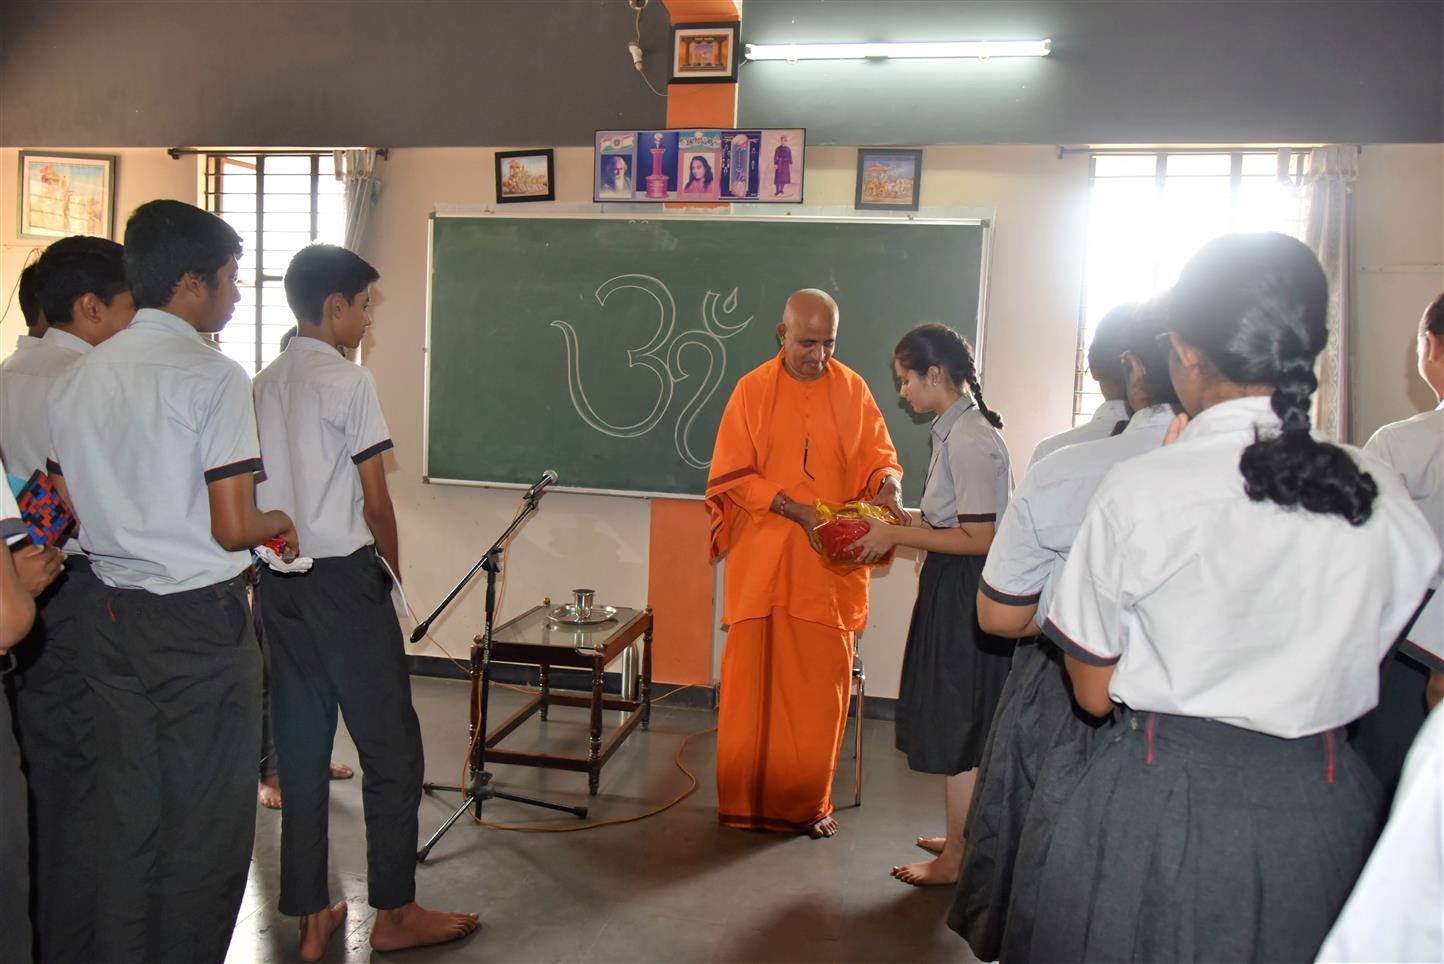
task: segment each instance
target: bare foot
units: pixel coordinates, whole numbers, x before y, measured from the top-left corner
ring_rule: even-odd
[[[343,900],[319,912],[300,919],[300,937],[299,954],[302,961],[312,962],[319,960],[324,954],[330,937],[345,920],[347,905]]]
[[[331,762],[329,766],[329,776],[331,780],[340,780],[351,779],[354,775],[354,770],[349,766],[343,763],[337,762]]]
[[[915,845],[921,849],[933,854],[941,854],[946,843],[946,837],[920,837],[915,840]]]
[[[938,858],[895,867],[891,871],[892,876],[906,883],[916,886],[950,885],[958,882],[960,867],[945,864]]]
[[[280,792],[278,774],[258,779],[258,804],[266,809],[280,810],[282,806],[282,797]]]
[[[840,828],[834,818],[829,815],[815,822],[808,830],[808,836],[812,839],[828,838],[837,834]]]
[[[380,952],[438,944],[461,938],[474,931],[479,927],[478,915],[474,913],[451,913],[428,910],[413,902],[396,909],[377,911],[370,940],[372,947]]]

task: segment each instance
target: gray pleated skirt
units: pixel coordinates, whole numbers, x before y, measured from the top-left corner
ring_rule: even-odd
[[[1018,643],[1010,673],[1004,685],[981,764],[967,826],[967,845],[962,871],[947,920],[949,926],[966,939],[975,955],[983,961],[998,960],[1011,899],[1016,858],[1036,786],[1046,773],[1066,771],[1075,775],[1096,742],[1096,733],[1107,732],[1107,721],[1097,720],[1078,708],[1072,697],[1060,651],[1049,642],[1040,637]]]
[[[986,557],[928,553],[924,562],[905,647],[895,719],[895,747],[906,754],[911,770],[952,776],[978,767],[1013,654],[1013,641],[989,635],[979,628],[976,612],[976,595]]]
[[[1068,788],[1040,781],[1025,829],[1001,959],[1005,962],[1312,961],[1362,868],[1381,821],[1379,783],[1338,730],[1290,741],[1203,719],[1123,711],[1122,721],[1094,752]],[[1040,797],[1062,794],[1039,808]]]

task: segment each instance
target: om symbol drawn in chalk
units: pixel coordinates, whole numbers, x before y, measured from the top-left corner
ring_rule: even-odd
[[[553,320],[550,325],[561,330],[567,350],[568,387],[571,401],[579,416],[594,429],[613,438],[632,438],[648,433],[664,420],[673,403],[676,386],[692,377],[683,367],[682,357],[703,353],[708,366],[677,417],[673,433],[674,445],[680,457],[691,467],[703,469],[711,462],[693,452],[688,438],[694,420],[722,383],[727,361],[723,340],[745,329],[753,319],[752,315],[735,324],[724,320],[737,311],[739,290],[735,287],[724,300],[717,292],[707,291],[700,307],[703,327],[684,330],[674,336],[676,324],[676,303],[668,287],[661,280],[645,274],[628,274],[607,279],[594,293],[598,303],[604,306],[611,295],[620,290],[631,289],[644,292],[656,302],[659,320],[655,333],[643,347],[627,350],[628,368],[645,368],[657,382],[658,392],[651,411],[632,424],[615,424],[601,417],[589,401],[580,376],[581,351],[576,329],[567,320]]]

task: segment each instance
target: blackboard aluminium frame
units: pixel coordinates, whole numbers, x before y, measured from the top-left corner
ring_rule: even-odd
[[[788,211],[772,215],[701,215],[697,214],[503,211],[482,210],[478,211],[435,211],[428,217],[425,328],[423,363],[422,483],[523,491],[530,483],[495,482],[433,477],[430,473],[430,447],[431,367],[435,221],[442,218],[522,220],[562,220],[640,222],[735,222],[893,225],[900,231],[915,225],[981,227],[983,236],[977,307],[977,332],[974,348],[981,367],[985,350],[992,237],[991,219],[985,218],[917,217],[868,217],[823,215],[801,216]],[[567,493],[634,498],[682,500],[702,500],[704,494],[592,488],[565,485],[564,481],[549,488]]]

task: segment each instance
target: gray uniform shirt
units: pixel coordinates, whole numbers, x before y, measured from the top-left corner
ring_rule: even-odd
[[[1110,469],[1120,462],[1160,447],[1175,413],[1169,405],[1157,405],[1136,412],[1119,435],[1065,447],[1032,468],[1020,484],[994,538],[982,575],[981,591],[996,602],[1017,606],[1038,605],[1035,621],[1041,627],[1051,603],[1055,581],[1062,570],[1091,498]]]
[[[170,594],[216,584],[237,576],[249,563],[249,551],[226,551],[212,537],[207,484],[261,468],[249,378],[241,366],[211,348],[185,320],[158,309],[141,309],[127,328],[90,352],[58,378],[51,392],[51,471],[63,475],[78,517],[85,523],[80,543],[92,561],[95,574],[107,585]]]
[[[1128,421],[1127,403],[1122,400],[1104,401],[1095,411],[1090,421],[1047,438],[1036,446],[1029,465],[1030,469],[1048,455],[1067,446],[1109,437],[1113,434],[1119,423]]]
[[[934,528],[955,527],[961,523],[996,522],[1006,510],[1013,486],[1009,455],[1001,435],[988,423],[969,396],[963,396],[934,421],[931,431],[932,452],[921,503],[923,519]]]
[[[313,558],[346,556],[375,541],[363,516],[363,494],[357,466],[393,447],[379,403],[373,377],[368,370],[341,357],[334,347],[314,338],[296,336],[280,356],[255,377],[254,397],[266,478],[256,489],[259,507],[286,511],[295,524],[302,553]]]
[[[30,339],[35,343],[8,358],[0,368],[0,446],[11,472],[26,479],[37,469],[44,469],[50,453],[50,426],[49,393],[56,379],[90,352],[92,345],[58,326],[51,326],[41,339]],[[75,538],[70,538],[60,547],[68,553],[80,553],[80,542]]]

